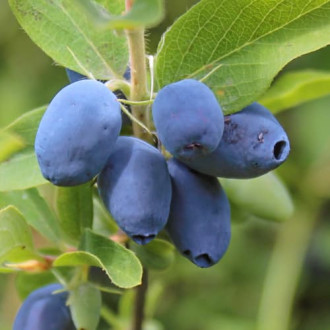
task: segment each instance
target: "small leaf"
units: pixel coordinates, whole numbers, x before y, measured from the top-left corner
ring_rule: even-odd
[[[30,146],[34,145],[35,138],[39,124],[47,106],[43,106],[23,114],[5,128],[5,131],[12,132],[14,133],[22,139],[26,145]]]
[[[30,274],[30,273],[23,272],[19,272],[16,277],[15,282],[16,288],[21,299],[23,300],[31,293],[37,289],[45,285],[56,282],[56,279],[53,274],[49,271],[45,271],[43,272]]]
[[[77,329],[95,330],[99,322],[100,316],[100,312],[102,303],[101,292],[96,288],[89,283],[84,283],[70,291],[69,299],[68,303],[69,303],[71,313],[74,324]]]
[[[44,184],[48,182],[42,177],[36,157],[34,151],[28,150],[25,152],[19,153],[5,162],[0,164],[0,191],[21,190],[29,188],[38,186]]]
[[[155,239],[149,243],[145,245],[139,245],[132,242],[132,249],[145,267],[150,269],[163,270],[169,267],[173,262],[175,257],[174,246],[168,242],[164,240],[160,239]]]
[[[240,180],[232,179],[219,179],[230,201],[243,210],[263,219],[277,221],[283,221],[288,219],[292,215],[294,208],[291,197],[286,187],[278,177],[273,173],[271,172],[257,178]]]
[[[85,228],[90,228],[92,224],[93,215],[92,187],[91,182],[85,184],[73,187],[58,187],[56,193],[56,202],[60,225],[63,231],[69,239],[77,243],[80,239],[80,237]]]
[[[163,0],[135,0],[132,7],[128,12],[121,16],[115,16],[105,11],[103,7],[96,5],[93,1],[87,0],[74,0],[84,13],[89,15],[92,21],[101,28],[116,29],[131,29],[141,27],[151,27],[157,25],[164,18],[164,11]]]
[[[8,132],[4,131],[0,131],[0,162],[1,162],[9,157],[16,152],[20,150],[24,147],[24,144],[21,138],[13,133]]]
[[[95,27],[93,23],[89,20],[89,16],[81,12],[74,1],[60,0],[47,1],[45,0],[9,0],[10,7],[20,24],[35,43],[48,55],[59,64],[63,66],[88,76],[92,73],[93,77],[97,79],[110,79],[117,76],[121,76],[125,71],[128,60],[128,51],[125,36],[119,36],[111,30],[100,30]],[[107,1],[101,0],[96,1],[101,4],[113,14],[120,14],[124,9],[124,1],[116,0]]]
[[[22,262],[27,260],[36,258],[37,259],[41,258],[35,253],[34,254],[34,249],[31,231],[22,215],[16,208],[12,206],[8,206],[0,211],[0,262]]]
[[[142,267],[139,261],[131,251],[120,245],[100,235],[98,235],[87,229],[83,237],[82,249],[85,251],[70,252],[65,253],[58,257],[54,262],[54,266],[75,266],[84,265],[101,267],[116,286],[124,288],[130,288],[140,284],[142,275]]]
[[[301,104],[330,94],[330,72],[313,70],[303,70],[305,71],[288,72],[282,75],[259,100],[262,104],[274,113],[276,113]]]
[[[34,187],[28,190],[7,192],[0,192],[0,208],[10,204],[13,205],[22,212],[28,224],[35,228],[39,233],[53,242],[57,244],[60,239],[60,232],[57,219],[52,211],[47,204],[45,200],[41,197],[39,193]]]
[[[99,234],[104,235],[108,235],[115,234],[118,230],[118,226],[113,219],[110,214],[105,208],[99,197],[94,197],[93,200],[93,231]]]
[[[159,45],[156,64],[156,77],[160,88],[177,80],[188,78],[200,79],[212,89],[226,114],[241,110],[245,106],[253,102],[264,93],[277,73],[290,61],[297,57],[324,47],[330,43],[330,23],[329,16],[330,0],[312,0],[307,3],[303,0],[280,0],[266,1],[244,0],[202,0],[185,14],[180,17],[164,35]]]

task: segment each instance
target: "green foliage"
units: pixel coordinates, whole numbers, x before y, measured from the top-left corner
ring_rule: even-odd
[[[243,180],[227,179],[219,179],[224,188],[228,196],[229,200],[245,212],[250,213],[258,217],[268,220],[279,221],[283,221],[288,219],[292,216],[294,208],[292,199],[286,187],[278,177],[276,174],[271,172],[256,178]]]
[[[27,150],[14,156],[7,161],[0,164],[0,191],[21,190],[26,189],[48,183],[43,177],[40,171],[36,156],[33,150]]]
[[[128,59],[128,54],[126,41],[124,37],[116,35],[110,30],[99,31],[90,21],[88,16],[82,14],[73,1],[59,0],[50,1],[42,0],[9,0],[10,6],[18,21],[34,42],[41,48],[55,61],[59,64],[81,73],[89,76],[91,72],[94,77],[100,79],[109,79],[121,75],[125,71]],[[119,0],[113,1],[101,1],[97,1],[114,14],[120,14],[124,9],[124,2]]]
[[[329,0],[313,0],[306,5],[305,0],[278,0],[274,1],[230,0],[219,1],[215,0],[203,0],[178,19],[164,35],[159,47],[157,55],[156,70],[158,83],[160,87],[185,78],[201,79],[212,89],[219,100],[226,114],[241,110],[245,106],[254,101],[264,93],[277,73],[290,61],[297,57],[325,46],[330,43],[330,24],[328,12],[330,8]]]
[[[54,263],[54,266],[76,266],[83,265],[96,266],[103,269],[114,284],[123,288],[130,288],[140,284],[141,283],[142,267],[136,256],[129,250],[119,244],[112,241],[103,236],[96,234],[87,229],[82,239],[81,251],[65,253],[58,257]]]
[[[19,117],[13,122],[5,128],[5,132],[13,133],[17,136],[23,141],[26,146],[33,146],[35,140],[36,132],[42,117],[46,109],[46,106],[43,106],[25,113]]]
[[[89,15],[91,23],[92,22],[101,29],[130,29],[140,27],[150,27],[155,25],[161,21],[164,15],[163,0],[135,0],[132,7],[126,14],[119,16],[112,15],[103,8],[92,1],[88,0],[75,0],[76,7],[81,9],[83,14]]]
[[[16,277],[15,281],[15,285],[19,295],[22,300],[23,300],[31,293],[35,290],[45,285],[56,282],[56,279],[54,275],[49,271],[42,271],[44,272],[37,273],[33,273],[19,272]]]
[[[263,96],[259,100],[260,102],[274,113],[276,113],[301,104],[330,94],[330,72],[317,70],[304,70],[302,71],[298,71],[288,72],[282,75]]]
[[[39,233],[52,242],[56,244],[58,243],[61,237],[59,227],[58,220],[55,215],[46,202],[40,195],[36,188],[32,188],[27,190],[0,192],[0,208],[9,205],[14,205],[24,216],[28,224],[38,231]]]
[[[4,131],[0,131],[0,143],[1,147],[0,154],[0,162],[7,159],[10,156],[24,147],[24,144],[22,140],[16,135],[15,134]]]
[[[57,211],[59,219],[59,223],[61,228],[67,237],[74,243],[78,243],[85,228],[91,228],[93,219],[92,185],[90,182],[85,184],[73,187],[57,187],[56,192],[56,199]]]
[[[30,259],[39,259],[39,256],[35,253],[32,238],[32,234],[29,227],[26,222],[22,215],[16,208],[12,206],[8,206],[0,211],[0,262],[5,263],[12,263],[23,262]]]
[[[175,253],[174,246],[168,242],[164,240],[160,239],[153,239],[149,244],[145,245],[139,245],[133,242],[131,243],[131,247],[141,261],[144,266],[149,269],[163,270],[169,267],[173,262],[175,257]]]
[[[77,287],[70,290],[70,294],[68,303],[70,307],[71,314],[76,328],[79,329],[95,330],[97,328],[97,324],[99,323],[102,300],[100,291],[88,283],[83,283]]]

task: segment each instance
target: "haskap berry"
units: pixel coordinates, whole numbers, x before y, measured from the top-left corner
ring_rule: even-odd
[[[192,170],[176,159],[173,158],[168,161],[168,166],[172,182],[172,199],[170,212],[167,229],[171,239],[180,252],[191,261],[198,266],[203,268],[212,266],[220,260],[226,251],[229,245],[231,235],[230,222],[230,206],[226,195],[217,179],[217,178],[198,173]]]
[[[66,303],[68,296],[67,292],[54,293],[54,291],[64,289],[60,284],[50,284],[33,291],[25,300],[21,306],[15,318],[13,329],[14,330],[76,330],[72,320],[69,308]]]
[[[223,113],[219,104],[211,89],[204,84],[196,80],[190,79],[187,79],[167,85],[158,92],[152,107],[152,112],[155,126],[160,140],[168,151],[175,156],[185,160],[194,159],[211,152],[216,148],[219,143],[223,133],[224,125]]]
[[[35,141],[35,150],[42,174],[46,179],[59,186],[71,186],[85,183],[90,180],[101,171],[113,149],[121,128],[121,114],[120,105],[115,96],[103,83],[93,80],[80,80],[65,87],[56,95],[49,105],[40,123]]]
[[[225,128],[221,141],[215,150],[209,154],[189,160],[179,157],[180,160],[193,169],[199,172],[213,176],[231,178],[253,178],[264,174],[276,168],[286,160],[289,154],[290,148],[290,144],[286,133],[283,128],[272,114],[264,107],[257,103],[253,103],[240,111],[225,117]]]
[[[114,151],[109,158],[105,167],[100,174],[98,178],[98,186],[100,194],[105,205],[121,229],[125,232],[136,242],[140,244],[145,244],[152,240],[164,227],[167,221],[170,207],[171,197],[171,182],[165,158],[158,150],[142,140],[132,137],[125,137],[123,136],[118,138]]]

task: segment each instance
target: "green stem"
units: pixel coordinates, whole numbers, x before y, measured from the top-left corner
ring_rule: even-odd
[[[126,33],[128,42],[130,58],[131,80],[131,87],[130,100],[135,102],[144,101],[148,98],[147,82],[146,65],[145,42],[144,37],[144,29],[138,29],[126,30]],[[149,125],[149,121],[147,113],[147,105],[143,104],[141,105],[134,105],[131,107],[132,111],[132,115],[137,118],[138,121],[143,123],[147,128]],[[150,137],[144,129],[139,125],[135,122],[133,122],[133,131],[135,136],[148,141],[151,141]]]
[[[286,330],[290,328],[290,319],[297,286],[299,281],[305,256],[312,232],[313,226],[317,217],[318,207],[309,205],[307,207],[305,203],[297,203],[296,207],[297,211],[293,218],[284,224],[279,233],[268,268],[263,288],[256,329],[259,330]]]
[[[122,99],[118,99],[119,102],[122,103],[130,105],[149,105],[153,103],[154,102],[153,100],[139,101],[133,101]]]
[[[144,317],[144,310],[148,285],[148,271],[144,267],[143,272],[142,281],[141,285],[136,288],[136,292],[135,305],[133,324],[133,330],[142,330],[142,326]]]

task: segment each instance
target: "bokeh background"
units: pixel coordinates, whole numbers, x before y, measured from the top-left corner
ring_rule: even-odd
[[[164,272],[151,272],[150,277],[150,296],[154,304],[156,322],[153,329],[194,330],[284,330],[288,329],[311,330],[321,330],[330,329],[330,124],[330,90],[329,96],[288,109],[277,116],[290,137],[292,150],[288,161],[277,172],[290,189],[295,205],[295,212],[292,218],[284,223],[276,223],[261,219],[251,219],[239,223],[233,222],[232,241],[228,251],[221,262],[210,269],[198,269],[178,254],[172,267]],[[68,83],[64,68],[58,66],[35,45],[20,27],[11,13],[6,0],[0,0],[0,129],[25,112],[48,103],[59,89]],[[15,290],[15,275],[0,275],[0,330],[10,329],[20,301]],[[310,69],[330,70],[330,47],[297,59],[288,65],[283,71]],[[148,33],[149,53],[154,51],[161,33],[176,17],[196,1],[171,1],[166,1],[167,11],[166,21]]]

